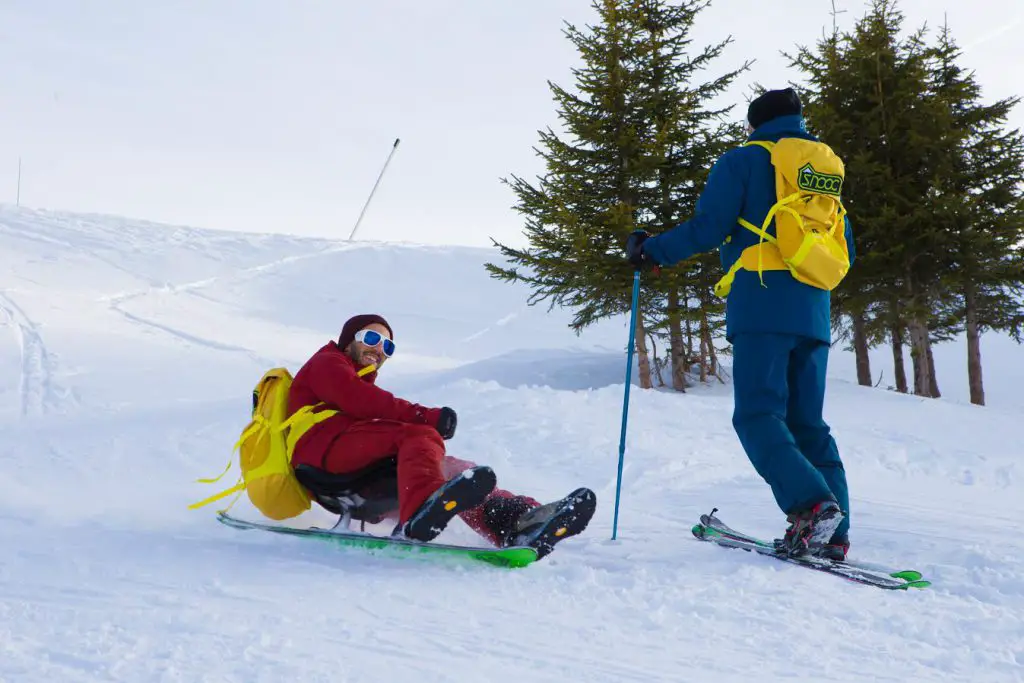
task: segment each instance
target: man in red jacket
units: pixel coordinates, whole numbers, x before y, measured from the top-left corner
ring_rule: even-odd
[[[446,455],[444,441],[455,436],[457,413],[449,407],[427,407],[398,398],[375,384],[378,370],[395,351],[394,334],[388,322],[380,315],[368,314],[353,316],[344,325],[337,342],[332,341],[316,352],[296,374],[289,395],[289,414],[311,404],[339,412],[311,428],[297,441],[292,458],[293,465],[304,464],[339,474],[355,472],[386,458],[397,456],[399,533],[418,540],[431,541],[457,513],[468,525],[496,545],[532,545],[542,557],[559,541],[583,531],[593,514],[597,501],[592,491],[582,487],[562,499],[542,506],[535,499],[496,488],[492,470]],[[458,506],[449,509],[436,505],[438,494],[458,485]],[[462,476],[468,468],[474,475]]]

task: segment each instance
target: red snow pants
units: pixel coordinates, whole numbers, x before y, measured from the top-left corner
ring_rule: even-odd
[[[387,420],[372,420],[355,422],[335,439],[323,461],[323,468],[330,473],[345,474],[360,470],[388,457],[397,456],[397,472],[399,503],[399,520],[403,523],[409,519],[433,492],[450,478],[465,469],[476,465],[472,462],[445,455],[445,444],[435,428]],[[493,543],[497,542],[494,532],[485,525],[482,505],[460,512],[459,517],[470,527]],[[513,497],[512,493],[496,487],[490,496]],[[540,505],[534,498],[523,497],[532,506]]]

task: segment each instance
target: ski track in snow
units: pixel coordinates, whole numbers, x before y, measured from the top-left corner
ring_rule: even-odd
[[[495,327],[503,327],[520,315],[523,310],[526,310],[527,306],[523,306],[521,309],[507,314],[496,321],[493,325],[485,327],[461,339],[459,343],[466,343],[480,338],[492,332]]]
[[[158,330],[188,343],[218,351],[235,352],[245,354],[255,362],[268,367],[275,364],[275,360],[260,356],[250,349],[234,345],[222,343],[210,338],[200,337],[168,325],[133,314],[125,310],[117,303],[111,303],[111,309],[122,315],[129,321],[138,325]],[[136,296],[145,296],[144,292]]]
[[[343,244],[307,253],[280,257],[264,263],[232,271],[225,275],[219,275],[177,284],[163,283],[155,284],[140,290],[104,297],[111,309],[133,323],[161,331],[189,343],[220,351],[237,352],[247,355],[255,362],[268,367],[276,364],[280,361],[260,356],[248,348],[219,342],[214,339],[191,334],[167,324],[129,312],[124,307],[129,302],[158,294],[172,294],[191,293],[226,282],[235,283],[253,279],[272,271],[310,259],[326,257],[333,254],[362,247],[358,245],[347,245]]]
[[[21,359],[21,370],[19,384],[21,411],[22,417],[41,416],[60,407],[62,403],[61,394],[65,395],[69,392],[59,390],[53,380],[54,364],[37,326],[7,293],[0,291],[0,308],[6,315],[16,330]]]

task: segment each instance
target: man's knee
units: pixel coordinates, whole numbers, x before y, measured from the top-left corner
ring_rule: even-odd
[[[755,435],[774,434],[785,427],[784,415],[776,411],[761,409],[738,409],[733,412],[732,423],[734,428],[737,433],[742,435],[746,434]]]

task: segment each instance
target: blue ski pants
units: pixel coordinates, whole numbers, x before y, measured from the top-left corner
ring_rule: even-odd
[[[789,334],[757,333],[740,333],[733,338],[735,403],[733,424],[744,450],[757,472],[770,486],[780,508],[787,514],[806,509],[826,499],[835,499],[846,516],[834,537],[846,536],[849,529],[849,498],[845,472],[836,443],[823,417],[823,411],[829,344],[817,339]]]

